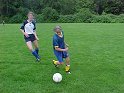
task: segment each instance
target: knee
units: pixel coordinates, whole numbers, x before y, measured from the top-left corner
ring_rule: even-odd
[[[28,50],[32,52],[34,50],[32,48],[28,48],[30,49]]]

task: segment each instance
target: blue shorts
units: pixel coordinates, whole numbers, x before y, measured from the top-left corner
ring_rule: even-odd
[[[36,39],[34,35],[35,34],[29,34],[29,37],[24,36],[24,38],[26,42],[31,41],[32,42],[36,40]]]
[[[63,62],[63,58],[66,58],[70,55],[66,52],[62,52],[54,50],[54,53],[56,57],[59,62]]]

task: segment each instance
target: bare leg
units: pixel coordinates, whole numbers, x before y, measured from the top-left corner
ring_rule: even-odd
[[[65,71],[69,74],[71,74],[70,69],[70,58],[68,57],[64,60],[66,60],[66,64]]]
[[[32,42],[31,41],[27,41],[29,42],[26,42],[26,44],[29,50],[30,50],[37,60],[38,62],[39,60],[39,55],[36,53],[37,52],[33,50]]]
[[[38,43],[36,39],[34,42],[33,40],[33,42],[35,49],[38,48]]]
[[[38,54],[39,53],[38,42],[36,39],[33,43],[35,48],[35,50],[37,53]]]
[[[33,42],[30,41],[26,42],[26,44],[28,48],[32,53],[33,50],[32,43]]]
[[[64,60],[66,60],[66,65],[70,65],[70,58],[68,57]]]

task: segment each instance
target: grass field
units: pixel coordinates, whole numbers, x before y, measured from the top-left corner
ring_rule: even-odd
[[[25,45],[22,33],[19,30],[21,24],[9,24],[4,26],[0,25],[0,93],[124,93],[124,24],[80,24],[76,23],[72,24],[60,24],[63,28],[65,32],[65,37],[66,41],[70,46],[70,51],[69,49],[71,60],[71,67],[72,75],[67,75],[64,71],[64,66],[59,69],[56,69],[51,62],[56,57],[53,55],[52,42],[52,38],[53,34],[52,29],[57,24],[51,23],[44,24],[37,24],[37,31],[40,41],[39,40],[40,53],[42,57],[41,63],[36,63],[34,58]],[[63,74],[63,79],[61,83],[57,84],[52,81],[52,75],[57,72]]]

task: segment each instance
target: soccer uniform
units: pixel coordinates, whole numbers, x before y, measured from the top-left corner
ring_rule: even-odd
[[[24,34],[24,38],[26,42],[31,41],[32,42],[36,40],[35,35],[34,37],[35,28],[36,30],[35,22],[31,21],[33,22],[28,22],[27,20],[25,21],[24,22],[21,27],[20,29],[24,30],[24,32],[26,32],[29,36],[30,37],[26,37]]]
[[[27,20],[25,21],[24,22],[21,27],[20,29],[25,30],[23,31],[29,35],[29,37],[26,37],[24,34],[24,38],[26,42],[31,41],[32,42],[36,40],[36,38],[34,34],[36,28],[35,23],[36,22],[31,21],[33,22],[28,22]],[[38,55],[39,49],[37,48],[34,50],[32,50],[32,53],[35,57],[38,62],[40,59],[39,53]]]
[[[69,56],[67,52],[65,51],[59,51],[55,50],[55,47],[62,48],[60,49],[65,49],[64,35],[62,31],[63,37],[59,37],[56,33],[53,37],[53,45],[54,53],[56,57],[59,62],[63,62],[63,58],[67,58]]]

